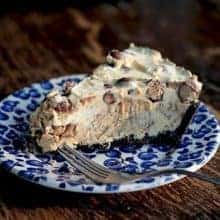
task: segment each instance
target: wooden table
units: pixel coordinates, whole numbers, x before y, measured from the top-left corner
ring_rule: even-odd
[[[84,9],[76,9],[69,7],[64,7],[51,11],[28,10],[21,12],[12,11],[2,14],[0,20],[0,99],[17,89],[37,81],[71,73],[90,73],[95,66],[102,62],[107,51],[111,48],[126,48],[131,41],[141,45],[147,45],[160,51],[172,60],[198,74],[205,85],[201,99],[213,107],[220,118],[220,47],[220,7],[213,1],[168,1],[142,1],[121,2],[116,7],[105,4],[98,5]],[[207,219],[220,219],[220,188],[216,186],[190,178],[185,178],[177,182],[152,190],[124,194],[106,195],[86,195],[57,191],[34,185],[19,179],[0,169],[0,219],[16,219],[21,220],[26,219],[89,219],[188,219],[198,220]],[[220,151],[202,170],[205,173],[220,176]]]

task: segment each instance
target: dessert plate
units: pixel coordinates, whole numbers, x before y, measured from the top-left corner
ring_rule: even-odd
[[[64,82],[71,80],[78,82],[83,79],[86,75],[73,75],[36,83],[15,92],[0,102],[0,163],[4,168],[18,176],[27,180],[47,187],[74,192],[93,193],[114,193],[127,192],[154,188],[179,180],[185,176],[175,174],[146,178],[133,183],[120,184],[97,184],[88,179],[82,174],[68,165],[58,153],[48,153],[44,154],[36,153],[31,153],[27,148],[27,141],[25,137],[29,130],[29,125],[28,121],[30,115],[44,98],[45,94],[55,88],[61,88]],[[102,151],[96,149],[86,150],[84,153],[94,161],[111,169],[132,173],[169,168],[182,168],[191,171],[195,171],[202,167],[213,157],[217,150],[220,142],[220,127],[216,118],[207,108],[203,103],[200,103],[191,121],[181,139],[181,143],[177,146],[173,147],[163,144],[158,145],[146,144],[141,147],[136,147],[135,144],[121,145],[113,149]]]

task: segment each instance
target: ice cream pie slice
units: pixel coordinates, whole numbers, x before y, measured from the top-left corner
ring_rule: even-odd
[[[61,145],[65,142],[73,146],[93,146],[97,144],[104,147],[107,144],[132,136],[134,140],[142,140],[146,135],[149,137],[155,137],[168,131],[175,131],[181,124],[183,118],[189,107],[197,102],[201,90],[202,84],[198,81],[197,76],[181,67],[177,66],[167,59],[162,58],[160,52],[148,48],[140,47],[131,44],[129,48],[123,51],[113,50],[109,53],[106,59],[106,63],[101,65],[96,68],[91,76],[86,78],[79,83],[67,82],[62,91],[54,91],[50,92],[40,106],[33,114],[31,118],[31,129],[32,135],[36,137],[37,142],[44,152],[56,150]]]

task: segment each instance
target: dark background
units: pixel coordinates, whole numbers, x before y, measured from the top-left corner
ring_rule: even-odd
[[[220,52],[220,25],[219,20],[220,2],[215,0],[199,0],[195,1],[187,0],[182,1],[174,0],[169,1],[165,0],[113,1],[53,1],[53,4],[45,1],[15,1],[9,0],[2,3],[0,9],[0,95],[1,99],[10,92],[28,83],[63,74],[78,72],[91,72],[93,67],[102,62],[108,50],[112,48],[126,48],[130,42],[151,47],[159,50],[170,59],[198,74],[201,80],[206,82],[202,100],[210,102],[219,109],[219,99],[220,65],[218,61]],[[12,72],[16,69],[17,73],[12,77]],[[7,87],[3,87],[3,83],[7,82]],[[16,81],[12,84],[8,82]],[[210,94],[209,98],[205,94]]]
[[[204,84],[201,100],[207,103],[215,111],[218,118],[220,117],[220,2],[216,0],[166,0],[94,1],[90,0],[72,1],[63,0],[57,1],[0,1],[0,100],[13,91],[34,82],[72,73],[91,73],[93,68],[102,62],[107,52],[113,48],[124,49],[132,42],[154,48],[161,51],[163,55],[180,65],[185,67],[197,74]],[[186,178],[175,183],[152,190],[120,195],[102,195],[94,196],[60,192],[36,186],[25,182],[11,175],[0,169],[0,219],[111,219],[191,219],[195,220],[208,219],[220,219],[220,188],[191,178]],[[220,152],[201,170],[212,175],[220,176]]]

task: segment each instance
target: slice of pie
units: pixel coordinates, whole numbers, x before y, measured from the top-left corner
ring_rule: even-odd
[[[196,75],[185,69],[176,65],[167,59],[162,58],[159,52],[148,48],[138,47],[132,44],[129,48],[121,52],[117,50],[112,50],[108,55],[106,59],[106,63],[99,66],[95,70],[92,76],[86,78],[78,84],[71,82],[67,82],[62,91],[54,91],[50,92],[31,118],[31,129],[32,135],[36,137],[37,142],[44,152],[56,150],[61,144],[66,143],[72,145],[92,146],[98,144],[102,146],[127,137],[133,137],[133,139],[140,140],[146,136],[151,137],[156,137],[160,134],[170,131],[175,131],[181,124],[183,118],[188,108],[198,100],[202,85],[198,80]]]

